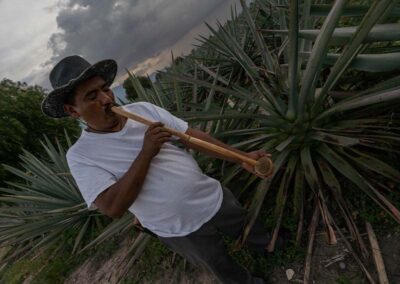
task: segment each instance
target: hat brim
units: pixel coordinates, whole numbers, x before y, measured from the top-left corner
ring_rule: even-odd
[[[99,76],[103,78],[106,82],[107,86],[110,86],[113,82],[115,78],[117,71],[117,64],[113,59],[108,59],[97,62],[86,69],[76,78],[70,81],[66,84],[51,91],[44,99],[41,106],[43,113],[51,117],[56,118],[60,118],[69,116],[69,114],[64,111],[64,102],[67,96],[71,95],[74,89],[77,85],[85,80],[90,78],[94,76]]]

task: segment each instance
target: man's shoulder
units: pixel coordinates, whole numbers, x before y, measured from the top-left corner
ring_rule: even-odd
[[[134,111],[135,110],[150,110],[154,108],[154,105],[148,102],[135,102],[133,103],[128,104],[121,106],[124,108],[128,110]]]
[[[79,142],[80,138],[67,150],[66,155],[67,160],[70,161],[72,159],[73,159],[77,152],[77,145]]]
[[[66,155],[67,161],[75,160],[79,157],[82,156],[82,151],[84,154],[86,146],[85,145],[85,136],[83,132],[82,134],[78,139],[67,151]]]
[[[128,104],[123,106],[124,109],[131,112],[139,114],[152,119],[159,119],[159,113],[156,106],[148,102],[136,102],[134,103]]]

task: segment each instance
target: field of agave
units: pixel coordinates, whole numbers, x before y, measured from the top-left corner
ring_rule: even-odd
[[[195,154],[204,171],[235,189],[238,195],[250,201],[247,224],[240,239],[236,243],[237,249],[241,246],[267,198],[274,199],[274,235],[267,249],[273,252],[276,239],[286,214],[293,214],[297,221],[294,241],[299,245],[307,238],[307,259],[311,258],[315,231],[320,219],[324,225],[329,243],[335,244],[344,227],[351,236],[347,245],[371,282],[372,277],[366,268],[370,253],[360,232],[364,226],[363,220],[352,213],[357,209],[348,196],[365,196],[400,224],[399,197],[400,103],[400,2],[392,0],[356,1],[338,0],[334,1],[256,0],[249,7],[241,0],[242,13],[237,15],[236,9],[232,9],[231,20],[215,29],[209,26],[212,34],[209,38],[199,36],[199,46],[186,57],[173,59],[173,65],[157,75],[157,80],[145,89],[134,75],[129,75],[138,95],[137,100],[150,102],[170,110],[176,115],[190,122],[192,127],[203,129],[218,138],[244,151],[263,149],[272,154],[275,170],[271,178],[262,180],[241,171],[240,166],[227,164]],[[63,149],[46,142],[45,146],[50,157],[40,160],[27,152],[21,157],[23,169],[8,168],[24,181],[2,189],[0,216],[0,242],[8,248],[3,254],[3,262],[57,245],[62,246],[62,232],[69,229],[73,231],[74,253],[95,245],[113,235],[132,226],[132,215],[126,215],[122,219],[111,222],[97,212],[87,210],[73,180],[69,175]],[[138,241],[132,250],[143,250],[143,245],[149,236],[140,234]],[[100,228],[102,232],[94,238],[91,232]],[[306,267],[304,279],[307,283],[310,267]]]

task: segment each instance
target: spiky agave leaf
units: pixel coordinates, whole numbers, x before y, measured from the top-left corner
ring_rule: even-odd
[[[209,133],[244,151],[264,149],[271,153],[277,167],[270,179],[261,181],[241,171],[239,165],[232,165],[220,173],[221,163],[198,156],[207,172],[221,178],[224,184],[243,184],[243,189],[238,192],[252,198],[246,227],[236,246],[243,243],[267,196],[277,192],[275,234],[278,230],[289,200],[293,200],[294,210],[298,220],[297,241],[301,239],[304,216],[319,215],[324,222],[329,242],[336,243],[336,233],[342,234],[337,225],[339,221],[348,228],[357,244],[356,250],[361,252],[362,258],[357,260],[368,276],[364,263],[368,254],[352,213],[354,209],[349,198],[349,191],[359,190],[358,194],[364,194],[400,223],[399,211],[387,195],[386,182],[399,183],[399,172],[393,163],[399,155],[400,133],[399,109],[400,105],[400,87],[398,57],[400,35],[397,31],[399,17],[398,2],[390,0],[376,0],[368,5],[348,5],[348,1],[337,0],[330,5],[321,5],[316,1],[285,1],[257,0],[250,8],[244,7],[244,15],[236,16],[225,26],[220,25],[218,30],[209,27],[213,36],[209,39],[202,38],[202,45],[179,64],[183,67],[166,69],[161,78],[164,84],[178,80],[185,86],[194,86],[179,94],[191,110],[175,114],[190,121],[193,127],[204,125]],[[351,190],[342,190],[344,180],[353,184]],[[244,189],[252,186],[257,189],[254,194],[245,193]],[[164,97],[171,97],[172,88],[165,88]],[[266,13],[270,13],[271,18],[262,17]],[[342,17],[352,15],[351,20]],[[295,157],[300,158],[295,166]],[[268,248],[273,251],[273,242]],[[195,96],[197,101],[189,102]],[[305,200],[312,200],[312,206]],[[335,209],[339,214],[331,214]]]
[[[19,178],[19,182],[9,182],[8,188],[1,188],[0,200],[2,204],[0,208],[0,242],[2,247],[14,247],[2,261],[5,262],[16,257],[25,257],[57,246],[61,246],[66,242],[73,242],[72,254],[77,252],[94,237],[97,231],[101,231],[111,221],[97,211],[89,211],[70,173],[65,157],[65,151],[57,140],[55,147],[45,136],[45,142],[41,143],[49,157],[40,159],[25,150],[21,156],[21,169],[6,166],[4,167]],[[106,235],[107,238],[125,228],[128,220],[133,223],[132,214],[112,223],[113,232]],[[102,241],[105,237],[97,240]],[[96,242],[92,240],[91,245]]]
[[[282,8],[277,1],[259,0],[249,9],[244,7],[245,15],[233,18],[228,24],[229,28],[220,26],[219,30],[211,29],[213,36],[199,47],[202,58],[194,53],[184,60],[185,68],[180,70],[167,70],[162,77],[177,79],[186,84],[210,90],[209,94],[220,99],[204,107],[207,97],[202,101],[197,101],[197,111],[177,114],[191,121],[194,127],[205,120],[218,122],[218,127],[207,127],[207,131],[246,152],[262,148],[270,152],[275,160],[279,160],[277,172],[267,181],[260,181],[240,171],[240,167],[234,165],[223,172],[222,181],[226,184],[235,179],[248,178],[245,187],[259,183],[248,213],[248,225],[238,243],[243,242],[263,203],[266,195],[271,193],[270,186],[277,185],[281,200],[293,196],[299,220],[298,230],[301,234],[303,224],[299,217],[307,215],[303,210],[311,210],[303,200],[314,200],[327,231],[330,242],[334,243],[337,219],[332,219],[333,203],[339,210],[340,219],[349,229],[365,259],[367,252],[351,212],[352,206],[348,199],[348,191],[340,190],[343,178],[348,180],[360,190],[359,194],[366,194],[399,223],[399,211],[386,196],[384,184],[391,181],[398,183],[399,172],[393,164],[399,153],[400,123],[398,112],[400,104],[400,85],[398,60],[392,60],[398,56],[400,35],[395,29],[398,25],[398,2],[389,0],[375,1],[370,5],[349,6],[347,1],[336,1],[331,5],[320,5],[315,1],[287,1],[290,20],[282,21]],[[267,31],[265,20],[257,16],[266,11],[271,11],[272,18]],[[301,157],[301,163],[297,166],[289,165],[290,158],[280,160],[284,153],[289,157]],[[342,16],[354,15],[353,26],[342,23]],[[283,202],[277,202],[276,212],[281,216]],[[361,85],[359,80],[366,74],[370,80]],[[210,108],[221,117],[210,116]],[[294,172],[289,175],[281,173],[293,168]],[[392,71],[391,78],[380,72]],[[209,172],[218,173],[217,168],[208,168]],[[383,63],[387,57],[391,65]],[[260,32],[265,42],[260,43]],[[220,167],[219,163],[213,163],[214,167]],[[277,229],[281,221],[277,217]],[[291,32],[287,33],[287,22]],[[252,114],[252,118],[243,114]]]

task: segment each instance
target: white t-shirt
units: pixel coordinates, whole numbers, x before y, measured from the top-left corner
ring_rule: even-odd
[[[137,198],[129,209],[139,220],[143,226],[162,237],[172,237],[183,236],[195,231],[212,218],[220,208],[222,200],[222,189],[219,182],[203,173],[190,153],[168,142],[163,144],[161,150],[153,159],[141,190]],[[123,129],[118,132],[100,134],[83,131],[79,139],[67,152],[67,160],[72,174],[89,208],[95,208],[93,202],[100,193],[112,185],[125,174],[141,150],[144,136],[147,126],[132,120],[128,119]],[[154,121],[161,121],[167,126],[182,132],[186,131],[188,127],[186,122],[174,116],[167,111],[149,103],[141,102],[124,106],[125,110],[133,112]]]

